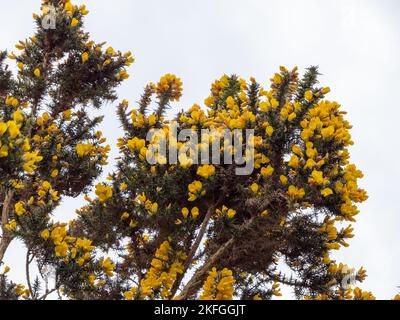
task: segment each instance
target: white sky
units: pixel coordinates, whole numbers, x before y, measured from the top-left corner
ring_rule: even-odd
[[[122,51],[132,50],[137,62],[130,69],[131,77],[118,90],[120,99],[127,98],[132,102],[137,101],[145,84],[157,80],[165,73],[174,73],[182,78],[184,85],[184,96],[171,112],[190,107],[194,102],[201,103],[208,94],[211,83],[225,73],[234,73],[246,78],[254,75],[264,86],[281,64],[290,68],[297,65],[302,72],[309,65],[320,65],[321,84],[332,88],[329,99],[339,101],[348,112],[348,118],[354,126],[352,133],[355,145],[351,150],[352,159],[365,174],[361,184],[368,192],[370,199],[360,207],[361,212],[355,227],[356,237],[350,241],[351,246],[338,252],[337,259],[357,268],[364,265],[369,276],[362,286],[382,299],[392,298],[399,290],[400,236],[398,230],[400,220],[398,180],[400,182],[398,126],[400,111],[395,95],[399,89],[400,55],[400,2],[396,0],[324,0],[282,0],[278,1],[236,0],[151,0],[143,1],[121,0],[86,1],[90,14],[86,19],[86,27],[96,42],[107,40],[109,44]],[[12,50],[17,41],[33,34],[31,13],[39,11],[40,1],[20,0],[3,3],[0,24],[0,48]],[[117,155],[115,143],[121,133],[113,104],[102,109],[106,116],[102,128],[113,149],[110,159]],[[18,281],[24,281],[24,268],[20,244],[14,244],[8,251],[6,261],[13,269],[10,275]],[[57,212],[56,219],[68,220],[74,216],[74,211],[84,203],[81,199],[66,199]],[[113,169],[111,160],[107,172]]]

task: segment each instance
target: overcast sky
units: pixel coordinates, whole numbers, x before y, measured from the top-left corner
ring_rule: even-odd
[[[351,240],[349,248],[340,250],[337,259],[357,268],[364,266],[369,276],[362,286],[382,299],[392,298],[399,291],[400,235],[398,230],[400,222],[399,193],[400,170],[399,131],[400,107],[396,99],[400,86],[400,2],[396,0],[324,0],[281,0],[277,1],[253,0],[242,1],[238,0],[148,0],[144,1],[120,0],[85,1],[91,14],[86,18],[86,26],[95,41],[106,41],[116,49],[133,52],[137,62],[129,69],[131,77],[117,90],[121,99],[126,98],[132,102],[137,101],[145,84],[157,80],[165,73],[174,73],[183,79],[184,96],[171,112],[190,107],[194,102],[201,103],[208,94],[211,83],[225,73],[234,73],[246,78],[253,76],[264,85],[281,64],[289,68],[297,65],[302,72],[307,66],[318,65],[322,74],[321,84],[333,89],[328,98],[340,102],[348,113],[348,118],[354,126],[352,133],[355,144],[351,149],[352,160],[366,174],[360,185],[367,190],[370,197],[368,201],[360,206],[361,212],[355,225],[355,238]],[[39,12],[40,0],[19,0],[3,2],[0,24],[0,49],[12,50],[16,42],[33,34],[32,12]],[[108,105],[103,110],[106,116],[102,129],[113,148],[111,159],[117,155],[115,143],[121,133],[113,105]],[[18,281],[24,281],[24,269],[20,245],[13,244],[6,257],[6,261],[13,269],[10,275]],[[55,216],[58,220],[69,220],[84,202],[80,199],[65,199]],[[114,161],[110,161],[107,173],[112,170]]]

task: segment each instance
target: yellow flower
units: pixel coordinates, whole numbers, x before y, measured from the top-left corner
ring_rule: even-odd
[[[67,1],[64,6],[65,10],[65,11],[69,12],[73,12],[74,11],[74,7],[70,1]]]
[[[290,186],[289,186],[287,194],[289,195],[289,197],[295,198],[299,198],[299,199],[304,197],[305,193],[304,189],[300,189],[292,185]]]
[[[6,105],[10,106],[17,107],[19,103],[18,99],[11,97],[7,96],[9,97],[6,97]]]
[[[294,112],[290,114],[288,118],[289,123],[290,122],[294,120],[297,116],[296,113],[294,113]]]
[[[201,176],[206,179],[210,178],[209,177],[215,173],[215,167],[213,165],[209,165],[208,164],[198,167],[197,174],[197,175]]]
[[[267,126],[265,130],[266,133],[270,138],[273,134],[274,130],[272,126]]]
[[[9,150],[8,146],[4,145],[1,146],[1,141],[0,143],[0,158],[3,158],[8,156],[8,150]]]
[[[113,272],[115,268],[115,265],[112,263],[110,258],[106,258],[108,259],[102,260],[101,265],[106,274],[111,277],[113,276]]]
[[[82,15],[86,15],[90,12],[86,9],[86,5],[81,5],[80,8],[79,8]]]
[[[304,165],[304,169],[309,169],[307,168],[311,169],[317,165],[317,163],[312,159],[308,159],[305,166]]]
[[[236,215],[236,211],[232,209],[229,209],[227,212],[227,217],[231,219]]]
[[[264,211],[260,213],[261,218],[262,217],[264,217],[268,216],[269,213],[268,210],[264,210]]]
[[[250,188],[253,193],[257,193],[259,189],[259,185],[257,183],[253,183],[250,187]]]
[[[271,101],[271,105],[274,109],[278,107],[279,106],[279,102],[274,98],[272,98]]]
[[[178,157],[179,163],[181,167],[185,169],[189,167],[193,164],[193,159],[189,158],[186,153],[180,153]]]
[[[300,146],[296,145],[292,147],[292,149],[293,153],[299,156],[302,156],[302,150]]]
[[[83,157],[90,154],[93,149],[93,145],[89,143],[87,144],[78,144],[76,147],[76,151],[79,157]]]
[[[22,216],[26,211],[26,209],[24,207],[24,203],[20,201],[15,204],[15,212],[18,216]]]
[[[34,71],[34,73],[35,77],[39,78],[41,76],[41,72],[39,68],[36,68]]]
[[[286,185],[288,181],[288,178],[286,176],[282,175],[281,174],[280,179],[281,183],[284,185]]]
[[[184,218],[186,219],[188,216],[189,212],[188,208],[184,207],[185,208],[182,208],[181,212]]]
[[[55,249],[55,253],[57,257],[65,257],[67,255],[69,248],[68,244],[64,241],[62,241],[62,242],[57,245],[56,245]]]
[[[262,112],[267,112],[270,106],[270,102],[268,100],[266,101],[260,102],[259,107]]]
[[[113,193],[112,188],[109,186],[100,183],[96,185],[96,188],[95,193],[98,197],[100,202],[103,203],[112,197]]]
[[[19,62],[18,64],[17,62],[17,67],[21,70],[23,70],[24,66],[25,65],[21,62]]]
[[[309,183],[311,184],[315,183],[313,184],[321,185],[325,183],[326,181],[323,176],[323,172],[321,171],[313,170],[311,174],[311,176],[308,180]]]
[[[96,287],[100,287],[105,285],[107,283],[103,280],[99,280],[96,284]]]
[[[275,73],[274,77],[270,80],[276,85],[277,85],[281,84],[283,79],[281,75],[279,73]]]
[[[4,135],[4,134],[7,130],[7,128],[8,128],[6,123],[0,121],[0,137]]]
[[[79,22],[79,20],[75,18],[74,17],[71,21],[71,27],[73,28],[77,26]]]
[[[157,85],[157,90],[156,88],[157,94],[160,98],[164,93],[169,92],[169,94],[172,100],[179,101],[180,98],[182,94],[182,83],[181,79],[172,74],[167,74],[162,77]]]
[[[218,217],[224,214],[228,211],[228,209],[224,204],[221,209],[216,209],[216,214]]]
[[[335,127],[333,126],[329,126],[329,127],[322,129],[321,132],[322,137],[326,139],[329,138],[330,138],[334,135],[335,129]]]
[[[123,192],[127,189],[128,185],[125,183],[121,183],[120,186],[121,191]]]
[[[124,70],[120,72],[117,76],[117,80],[124,80],[129,78],[129,74],[125,71],[127,70]]]
[[[124,292],[124,296],[125,300],[133,300],[137,293],[137,288],[132,288],[128,291]]]
[[[304,98],[309,102],[311,102],[313,98],[313,96],[314,96],[312,91],[310,90],[309,90],[305,92]]]
[[[10,223],[5,225],[5,228],[9,231],[13,231],[17,228],[17,224],[15,220],[14,219],[10,221]]]
[[[53,170],[51,173],[51,177],[54,178],[58,176],[59,172],[57,169]]]
[[[48,181],[44,181],[42,184],[42,188],[46,191],[49,191],[51,187],[51,185]]]
[[[21,122],[25,119],[24,118],[23,113],[21,109],[17,109],[13,114],[13,119],[16,123]]]
[[[198,217],[199,213],[199,209],[197,207],[193,207],[191,210],[191,214],[194,220],[195,219]]]
[[[121,216],[121,220],[125,220],[129,218],[129,216],[130,216],[128,212],[124,212]]]
[[[71,109],[67,109],[69,110],[66,110],[62,113],[64,121],[65,120],[70,120],[71,118],[72,113]]]
[[[157,213],[158,209],[158,205],[157,203],[153,203],[150,208],[150,212],[153,214]]]
[[[147,198],[144,192],[143,193],[138,195],[137,198],[141,203],[145,203],[147,199]]]
[[[273,167],[269,165],[268,167],[264,168],[261,169],[261,175],[264,177],[268,177],[272,175],[274,171]]]
[[[299,164],[299,159],[296,155],[292,155],[292,156],[289,162],[288,161],[288,166],[292,167],[293,168],[297,168]]]
[[[322,89],[322,93],[325,94],[329,93],[331,90],[329,87],[326,87]]]
[[[362,281],[364,281],[366,279],[367,275],[366,270],[362,267],[358,270],[357,275],[357,277]]]
[[[282,296],[281,291],[280,293],[280,288],[278,287],[280,287],[279,283],[274,283],[272,287],[274,297],[275,296]]]
[[[44,239],[45,240],[47,240],[49,238],[50,234],[49,230],[47,229],[43,230],[40,234],[40,237]]]
[[[112,48],[111,46],[107,48],[106,51],[107,54],[114,55],[115,53],[115,49],[114,51],[113,46]]]
[[[26,172],[31,173],[37,168],[35,164],[38,162],[39,162],[44,158],[41,156],[39,156],[39,150],[37,150],[33,152],[25,152],[23,156],[22,155],[23,162],[24,160],[23,168]]]
[[[214,267],[209,273],[203,287],[203,291],[200,297],[200,300],[231,300],[233,297],[235,280],[232,274],[232,271],[226,268],[219,272]]]
[[[333,194],[333,193],[332,189],[328,188],[326,188],[322,190],[321,193],[324,197],[328,197],[328,196]]]
[[[131,220],[129,226],[129,227],[133,229],[137,227],[138,223],[137,221],[133,220]]]
[[[8,124],[8,128],[9,134],[11,139],[14,139],[20,135],[20,132],[19,127],[16,123],[15,121],[10,121],[6,124]]]
[[[82,59],[82,63],[84,63],[88,61],[89,59],[89,54],[86,52],[84,52],[81,57]]]
[[[188,190],[192,193],[198,193],[202,188],[202,183],[199,181],[195,181],[188,186]]]
[[[4,269],[3,274],[7,274],[10,270],[10,267],[8,266],[7,265]]]
[[[157,116],[153,114],[148,117],[148,122],[150,126],[154,126],[156,124],[157,120]]]

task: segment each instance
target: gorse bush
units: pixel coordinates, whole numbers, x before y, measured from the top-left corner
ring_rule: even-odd
[[[82,30],[82,19],[87,13],[85,6],[77,7],[67,1],[44,1],[41,15],[34,14],[37,30],[34,36],[15,45],[18,52],[7,55],[18,65],[18,74],[14,78],[5,65],[6,52],[0,54],[0,196],[2,217],[1,221],[2,233],[0,247],[0,264],[11,241],[19,237],[27,248],[27,265],[35,258],[45,278],[45,269],[50,266],[55,269],[57,289],[63,281],[70,283],[79,282],[85,272],[100,268],[99,263],[91,254],[93,247],[89,240],[76,238],[69,235],[67,225],[52,223],[51,214],[64,196],[76,196],[87,190],[101,172],[109,151],[101,132],[95,131],[102,118],[90,116],[90,108],[99,108],[103,103],[116,99],[115,88],[128,76],[124,68],[133,61],[130,53],[123,55],[111,48],[103,48],[103,44],[97,44],[89,39],[89,34]],[[27,289],[9,282],[4,273],[0,278],[0,298],[12,298],[22,294],[31,298],[40,298],[39,281],[32,283],[28,280]],[[45,29],[41,21],[49,12],[49,5],[55,6],[56,29]],[[65,255],[67,251],[72,255],[69,262]],[[49,234],[42,230],[52,230]],[[45,241],[48,236],[51,241]],[[42,295],[47,296],[46,290]]]
[[[349,159],[348,147],[352,144],[349,124],[339,104],[324,99],[331,89],[318,86],[318,69],[311,66],[300,79],[296,68],[290,71],[282,67],[265,88],[252,77],[248,82],[236,76],[223,76],[212,84],[210,96],[204,100],[205,108],[195,104],[188,110],[183,110],[173,119],[166,119],[166,110],[182,96],[182,81],[169,73],[157,83],[147,85],[136,107],[131,108],[125,99],[116,110],[125,134],[117,141],[120,152],[114,171],[105,182],[94,184],[106,162],[109,149],[101,132],[95,131],[102,118],[91,116],[91,110],[116,99],[115,89],[128,75],[126,68],[134,61],[130,53],[122,54],[111,47],[93,42],[83,30],[83,18],[88,12],[85,6],[76,6],[65,0],[43,1],[42,12],[34,17],[38,30],[34,36],[17,44],[18,54],[7,55],[17,63],[18,73],[15,78],[5,65],[6,53],[0,53],[0,187],[1,223],[0,264],[4,264],[4,255],[13,239],[20,239],[26,247],[27,282],[23,285],[14,283],[7,275],[9,268],[4,265],[0,274],[0,299],[47,299],[53,291],[68,299],[200,299],[213,300],[236,299],[269,299],[280,294],[280,284],[290,286],[298,299],[374,299],[373,295],[354,286],[366,278],[366,272],[362,267],[357,271],[331,258],[332,252],[348,245],[358,211],[356,204],[367,200],[367,195],[356,183],[363,175]],[[51,215],[63,197],[87,194],[93,189],[95,197],[85,196],[87,204],[77,211],[76,219],[67,224],[54,222]],[[212,152],[210,144],[217,143],[220,154],[243,153],[246,161],[252,160],[252,170],[246,174],[236,174],[243,164],[233,162],[197,163],[199,152]],[[190,139],[171,139],[171,132],[187,130],[202,136],[202,141],[194,143]],[[31,280],[28,268],[32,262],[38,266],[40,277]],[[47,28],[42,21],[51,13],[55,18],[55,28]],[[225,143],[226,133],[240,143],[240,148]],[[172,148],[182,149],[175,162],[169,161]],[[246,129],[255,134],[249,139],[244,139],[242,134]],[[163,144],[167,145],[168,153],[154,152]],[[290,273],[281,272],[280,265],[285,265]],[[149,133],[156,130],[159,134],[149,139]]]
[[[79,236],[89,238],[104,252],[115,251],[120,258],[115,267],[115,277],[97,293],[102,298],[117,297],[123,293],[126,299],[267,299],[280,294],[279,284],[292,286],[297,297],[340,299],[348,298],[365,299],[374,297],[369,293],[347,287],[346,279],[353,270],[330,259],[330,251],[348,246],[347,239],[353,237],[351,225],[345,222],[354,222],[358,211],[355,204],[367,199],[366,192],[357,186],[357,180],[363,176],[349,161],[348,148],[352,143],[349,131],[351,127],[345,119],[338,103],[323,100],[329,89],[317,87],[317,68],[309,68],[303,78],[299,80],[296,68],[291,71],[281,68],[281,72],[273,76],[271,88],[266,90],[252,78],[249,83],[235,76],[224,76],[212,85],[211,94],[205,101],[207,111],[195,104],[187,111],[181,111],[173,122],[163,118],[169,103],[181,96],[181,81],[172,75],[164,76],[157,85],[149,84],[146,88],[138,107],[129,111],[127,101],[121,102],[118,112],[126,134],[118,143],[121,153],[116,172],[109,176],[109,183],[96,186],[97,198],[81,209],[73,228]],[[255,136],[251,144],[254,148],[254,171],[249,175],[236,175],[236,164],[195,164],[190,152],[205,148],[202,142],[180,155],[178,164],[170,164],[161,154],[156,154],[157,162],[149,165],[147,155],[154,145],[160,145],[160,139],[145,139],[151,129],[160,128],[168,138],[172,128],[198,130],[214,128],[208,140],[222,139],[218,133],[225,130],[253,129]],[[289,277],[278,271],[279,262],[284,262],[294,273]],[[353,281],[363,281],[366,275],[363,268],[353,274]],[[154,97],[156,104],[155,111],[148,110]],[[190,141],[177,141],[178,147],[182,148]],[[77,297],[86,297],[81,290]],[[221,142],[221,152],[227,146]],[[95,298],[91,289],[87,294]]]

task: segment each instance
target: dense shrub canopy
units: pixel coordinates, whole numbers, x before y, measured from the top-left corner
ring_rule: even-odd
[[[73,226],[79,235],[89,237],[103,251],[115,250],[121,258],[116,265],[117,274],[104,295],[115,297],[125,291],[125,297],[130,299],[211,298],[267,299],[279,294],[279,283],[293,286],[297,297],[344,298],[353,295],[367,297],[369,293],[355,292],[343,288],[343,278],[349,275],[351,269],[330,259],[331,251],[348,245],[346,241],[353,236],[350,222],[354,222],[358,211],[355,204],[367,199],[366,193],[356,185],[362,174],[349,160],[348,148],[352,143],[349,131],[351,127],[338,103],[324,100],[330,89],[317,86],[317,68],[311,67],[300,81],[296,68],[290,72],[284,68],[272,78],[270,88],[265,89],[253,79],[248,82],[235,76],[224,76],[212,85],[211,94],[205,101],[206,110],[196,104],[186,111],[180,112],[174,121],[164,120],[164,113],[170,103],[181,96],[181,84],[179,79],[171,75],[164,76],[157,85],[149,84],[146,88],[138,107],[129,111],[126,100],[119,105],[119,115],[126,135],[119,140],[121,155],[116,172],[110,175],[108,184],[99,184],[96,189],[97,198],[80,210],[80,217]],[[191,129],[200,133],[201,129],[214,128],[208,139],[223,139],[218,133],[228,129],[254,129],[255,136],[251,144],[255,148],[254,171],[249,175],[236,175],[237,164],[197,164],[191,155],[209,146],[200,143],[185,154],[180,154],[178,164],[172,164],[161,154],[154,154],[157,162],[151,166],[146,156],[155,145],[160,146],[160,139],[146,140],[147,132],[157,127],[167,134],[174,129]],[[291,268],[292,276],[283,275],[276,266],[282,262]],[[354,276],[358,282],[364,279],[365,271],[361,268]],[[177,141],[178,147],[182,148],[190,141]],[[155,110],[149,110],[155,97]],[[221,154],[226,145],[221,141]]]

